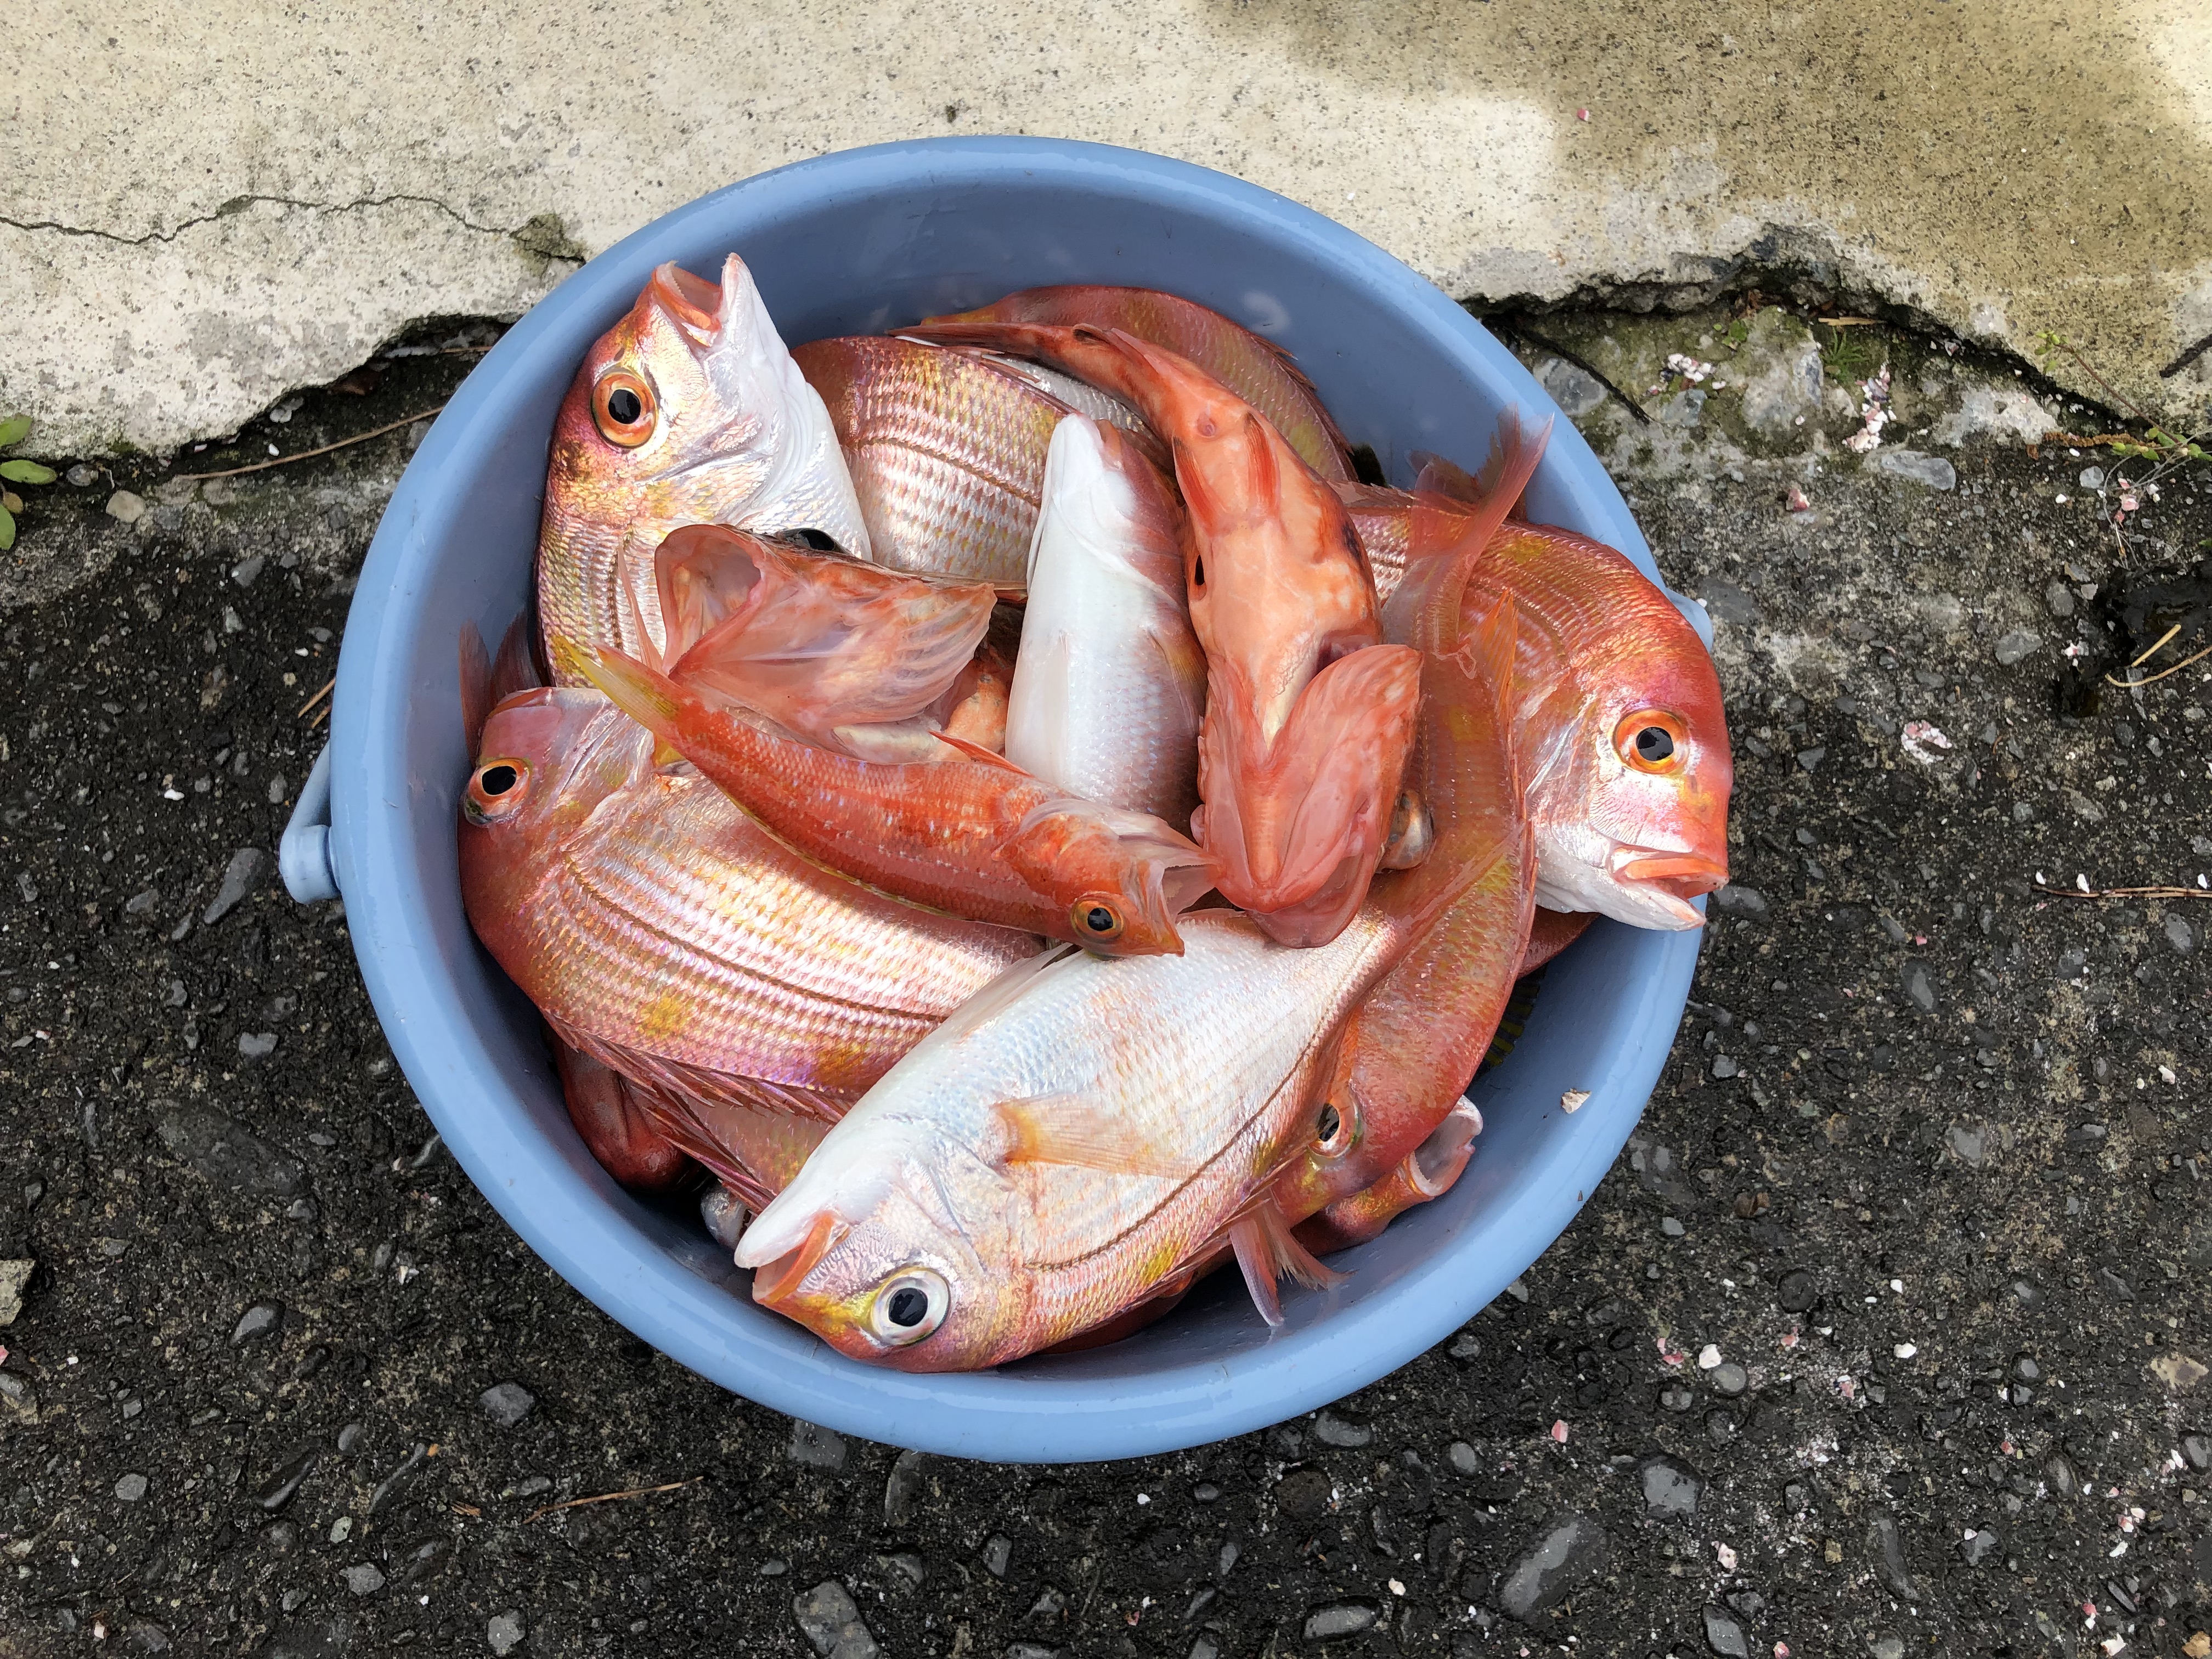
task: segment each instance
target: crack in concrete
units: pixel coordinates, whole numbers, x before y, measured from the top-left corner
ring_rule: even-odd
[[[270,194],[251,193],[230,198],[212,212],[187,219],[166,230],[155,229],[136,238],[95,228],[75,226],[55,221],[27,222],[0,214],[0,224],[27,233],[46,232],[110,241],[130,247],[173,241],[191,229],[234,216],[257,204],[271,204],[319,212],[343,213],[401,204],[415,204],[434,208],[470,231],[517,240],[536,221],[507,229],[478,223],[442,201],[423,195],[403,192],[380,197],[362,198],[343,204],[322,204]],[[563,254],[548,254],[546,258],[568,259]]]

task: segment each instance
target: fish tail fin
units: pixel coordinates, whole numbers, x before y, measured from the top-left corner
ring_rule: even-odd
[[[556,666],[586,680],[609,697],[620,709],[661,738],[672,740],[684,695],[679,686],[655,670],[610,647],[591,652],[564,635],[556,635],[552,651]]]
[[[1501,419],[1486,477],[1495,477],[1495,487],[1476,501],[1471,513],[1420,502],[1412,511],[1406,574],[1383,611],[1384,636],[1428,650],[1449,649],[1443,641],[1453,632],[1462,599],[1476,560],[1501,525],[1540,462],[1551,430],[1549,420],[1531,436],[1524,430],[1516,409],[1508,409]]]
[[[1346,1277],[1322,1263],[1293,1237],[1272,1195],[1230,1224],[1228,1236],[1247,1286],[1261,1316],[1271,1328],[1282,1326],[1284,1319],[1276,1287],[1279,1279],[1286,1276],[1310,1289],[1326,1289],[1344,1282]]]
[[[1477,479],[1459,465],[1431,452],[1416,450],[1409,452],[1409,459],[1417,470],[1414,491],[1472,503],[1481,499],[1483,492]]]
[[[494,705],[492,666],[482,633],[473,619],[462,623],[458,640],[458,667],[462,718],[466,753],[471,766],[477,757],[483,730]]]

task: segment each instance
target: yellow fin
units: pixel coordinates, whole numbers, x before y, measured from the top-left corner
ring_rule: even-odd
[[[1276,1287],[1278,1278],[1286,1275],[1309,1288],[1325,1289],[1343,1282],[1347,1276],[1325,1267],[1294,1238],[1271,1195],[1231,1224],[1226,1232],[1248,1287],[1262,1317],[1271,1327],[1284,1323]]]
[[[657,672],[621,653],[609,649],[593,653],[580,647],[565,635],[556,635],[552,648],[556,665],[585,678],[610,698],[622,710],[659,738],[672,739],[682,693],[677,686]]]
[[[1005,1166],[1021,1163],[1067,1164],[1098,1170],[1109,1174],[1176,1178],[1188,1173],[1186,1164],[1163,1158],[1157,1150],[1142,1144],[1132,1125],[1083,1096],[1060,1093],[1022,1099],[1001,1099],[993,1108],[1002,1130],[1002,1148],[996,1160]]]

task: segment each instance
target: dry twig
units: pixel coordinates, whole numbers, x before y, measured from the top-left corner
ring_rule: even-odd
[[[335,685],[335,675],[297,711],[297,716],[303,717],[331,694]]]
[[[2039,881],[2034,884],[2036,891],[2044,896],[2091,900],[2127,898],[2184,899],[2212,899],[2212,890],[2175,886],[2140,886],[2086,890],[2051,886]]]
[[[700,1475],[679,1481],[574,1498],[541,1507],[525,1517],[525,1525],[548,1514],[581,1506],[676,1491],[702,1481],[706,1477]]]
[[[261,471],[320,455],[380,436],[420,421],[434,417],[447,405],[441,404],[431,410],[408,416],[374,429],[319,447],[244,466],[216,471],[176,475],[180,481],[200,482]]]

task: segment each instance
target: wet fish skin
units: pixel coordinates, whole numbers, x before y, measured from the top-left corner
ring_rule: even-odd
[[[739,1264],[757,1267],[756,1300],[794,1317],[848,1356],[911,1370],[972,1370],[1063,1342],[1180,1285],[1222,1252],[1225,1232],[1264,1310],[1273,1310],[1275,1273],[1322,1273],[1288,1237],[1271,1191],[1313,1130],[1315,1109],[1343,1073],[1345,1024],[1375,987],[1511,842],[1514,820],[1509,739],[1496,686],[1510,672],[1511,613],[1487,611],[1463,656],[1455,604],[1444,649],[1423,659],[1429,682],[1420,789],[1440,804],[1437,846],[1422,866],[1378,878],[1369,902],[1327,945],[1289,950],[1236,912],[1197,911],[1184,918],[1185,956],[1117,959],[1052,952],[1005,975],[914,1050],[834,1128],[790,1188],[758,1218],[737,1251]]]
[[[793,359],[823,399],[843,451],[876,562],[892,569],[933,573],[1018,586],[1036,522],[1050,434],[1070,408],[1024,378],[974,355],[893,337],[850,337],[815,341],[797,348]]]
[[[1206,307],[1162,290],[1126,286],[1059,285],[1022,290],[977,309],[930,319],[916,331],[928,338],[948,325],[1018,324],[1119,329],[1191,361],[1256,409],[1323,479],[1352,478],[1347,444],[1310,381],[1287,351]]]
[[[626,1190],[651,1194],[676,1189],[695,1176],[696,1170],[684,1151],[659,1133],[631,1086],[620,1073],[555,1038],[552,1046],[570,1121],[596,1161]]]
[[[1074,415],[1055,430],[1045,477],[1044,501],[1027,568],[1028,601],[1006,717],[1006,757],[1034,775],[1086,799],[1147,813],[1184,829],[1197,802],[1198,736],[1205,704],[1206,665],[1184,599],[1181,506],[1169,481],[1116,429]]]
[[[802,527],[823,532],[855,556],[869,556],[868,536],[825,407],[792,364],[743,260],[729,255],[719,285],[670,264],[657,268],[633,308],[587,352],[555,420],[538,560],[538,604],[546,638],[556,634],[635,651],[658,646],[661,638],[652,555],[668,532],[684,524],[724,522],[765,532]],[[614,421],[614,392],[635,398],[641,418],[625,428]]]
[[[629,714],[715,781],[769,832],[799,854],[884,894],[929,909],[1040,933],[1115,955],[1178,951],[1176,916],[1212,887],[1212,862],[1202,850],[1161,821],[1069,797],[982,749],[939,764],[877,763],[782,739],[620,653],[602,652],[581,668]]]
[[[1039,948],[1033,936],[925,914],[868,892],[802,861],[752,823],[716,787],[687,766],[656,767],[652,738],[594,690],[559,688],[512,697],[492,713],[459,831],[461,890],[477,937],[565,1041],[648,1086],[822,1116],[833,1115],[975,990]],[[486,788],[503,764],[516,779],[496,794]]]

